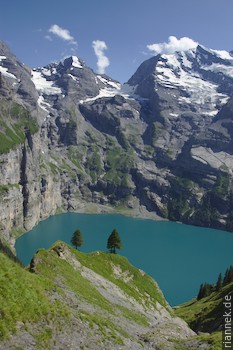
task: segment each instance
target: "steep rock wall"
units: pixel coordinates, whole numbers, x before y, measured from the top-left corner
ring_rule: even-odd
[[[31,143],[26,139],[24,144],[19,146],[15,149],[6,154],[0,155],[0,171],[2,175],[0,179],[1,200],[0,201],[0,213],[1,231],[4,238],[8,241],[13,238],[15,230],[29,230],[41,219],[55,213],[57,208],[62,206],[61,188],[61,183],[58,178],[53,177],[48,168],[44,167],[41,158],[41,141],[38,133],[31,137]]]

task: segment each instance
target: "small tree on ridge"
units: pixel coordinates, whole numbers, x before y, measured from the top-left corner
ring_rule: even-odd
[[[78,248],[79,247],[83,245],[83,240],[81,232],[78,228],[73,234],[71,240],[72,245],[74,245],[77,250]]]
[[[107,249],[111,250],[110,251],[110,253],[112,253],[116,254],[116,249],[122,249],[122,242],[120,237],[116,229],[114,229],[111,234],[108,238],[107,245]]]

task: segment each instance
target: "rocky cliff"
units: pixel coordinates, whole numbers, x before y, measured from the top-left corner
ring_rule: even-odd
[[[53,214],[58,210],[78,210],[87,203],[93,203],[117,210],[127,210],[132,213],[149,212],[162,217],[183,222],[232,230],[233,209],[231,184],[233,163],[232,147],[233,85],[233,59],[230,53],[212,50],[199,46],[195,49],[168,55],[159,55],[144,62],[128,82],[122,85],[107,76],[96,74],[76,56],[69,57],[58,63],[52,63],[43,68],[31,69],[18,61],[5,45],[0,43],[0,192],[0,209],[1,234],[9,241],[21,231],[33,227],[40,219]]]

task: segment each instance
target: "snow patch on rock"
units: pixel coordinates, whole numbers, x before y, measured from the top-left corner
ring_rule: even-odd
[[[34,84],[37,90],[38,91],[43,94],[46,95],[54,95],[61,94],[62,92],[62,90],[58,87],[54,86],[54,82],[52,81],[46,80],[46,79],[42,74],[42,73],[38,71],[33,70],[31,71],[32,77],[32,81]]]

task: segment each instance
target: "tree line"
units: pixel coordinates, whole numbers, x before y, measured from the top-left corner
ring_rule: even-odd
[[[112,253],[116,254],[117,250],[118,249],[122,249],[122,242],[120,237],[119,234],[116,229],[113,229],[113,230],[109,237],[108,236],[107,245],[107,249],[108,249],[110,253]],[[73,234],[71,238],[71,242],[73,246],[77,249],[82,246],[84,242],[82,234],[80,230],[81,229],[77,229]]]
[[[230,283],[233,282],[233,266],[230,266],[226,271],[223,278],[221,272],[219,275],[216,284],[209,284],[207,283],[201,284],[197,297],[197,300],[199,300],[210,295],[212,292],[221,290],[221,288]]]

